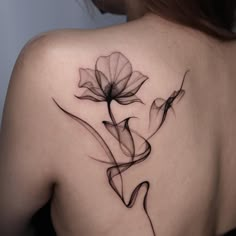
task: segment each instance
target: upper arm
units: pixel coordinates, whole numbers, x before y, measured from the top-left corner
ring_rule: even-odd
[[[23,48],[17,60],[13,70],[8,90],[5,105],[0,136],[0,210],[0,235],[20,235],[29,222],[32,215],[50,199],[54,182],[54,166],[55,146],[53,139],[55,131],[52,124],[54,118],[51,106],[50,95],[49,91],[51,87],[49,77],[53,75],[50,69],[50,62],[52,58],[47,42],[46,35],[41,35],[30,42]]]

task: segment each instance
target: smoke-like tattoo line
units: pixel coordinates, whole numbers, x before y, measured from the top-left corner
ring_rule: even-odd
[[[89,100],[95,102],[106,102],[110,121],[102,121],[106,129],[117,141],[121,151],[129,160],[122,162],[118,162],[109,146],[100,134],[89,123],[67,111],[58,104],[56,100],[52,98],[60,110],[84,127],[97,141],[101,145],[109,160],[100,160],[95,157],[89,157],[94,160],[109,165],[106,171],[109,185],[127,208],[132,208],[135,204],[137,198],[141,189],[145,188],[145,193],[143,201],[143,209],[149,221],[153,236],[157,236],[147,207],[147,202],[150,189],[150,181],[144,181],[137,185],[131,194],[128,201],[125,200],[123,173],[133,166],[145,161],[150,155],[152,149],[149,140],[157,133],[164,123],[166,119],[169,110],[174,111],[173,105],[181,100],[185,93],[183,87],[188,70],[185,74],[179,90],[175,91],[166,99],[160,98],[156,98],[151,105],[149,113],[149,127],[150,135],[146,138],[137,131],[130,127],[129,122],[133,117],[129,117],[117,123],[116,119],[113,113],[111,105],[114,100],[121,105],[128,105],[137,102],[144,104],[141,99],[135,95],[148,79],[148,77],[139,72],[132,70],[132,66],[128,59],[120,52],[115,52],[108,56],[102,56],[97,59],[94,70],[80,68],[80,80],[78,86],[86,89],[81,96],[74,96],[80,100]],[[138,150],[142,147],[142,152]],[[141,140],[142,144],[138,145]]]

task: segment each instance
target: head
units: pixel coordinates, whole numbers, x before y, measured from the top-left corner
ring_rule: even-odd
[[[129,20],[135,19],[140,17],[147,13],[151,13],[156,14],[162,17],[167,19],[202,31],[222,40],[231,40],[236,39],[236,34],[232,31],[235,20],[236,0],[92,0],[93,2],[101,11],[108,12],[115,14],[122,14],[127,15]]]

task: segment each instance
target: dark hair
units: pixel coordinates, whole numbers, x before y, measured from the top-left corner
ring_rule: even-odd
[[[181,24],[195,28],[204,32],[221,40],[232,40],[236,39],[236,34],[233,30],[235,20],[236,0],[146,0],[146,6],[148,10],[168,20],[174,21]]]

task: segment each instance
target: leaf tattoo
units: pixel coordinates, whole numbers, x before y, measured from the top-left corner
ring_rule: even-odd
[[[160,98],[156,98],[150,106],[149,117],[149,129],[150,133],[149,137],[145,137],[135,130],[131,128],[129,122],[133,117],[129,117],[117,123],[111,107],[112,102],[115,101],[121,105],[128,105],[137,102],[144,104],[140,98],[136,95],[143,85],[149,78],[138,71],[133,71],[130,61],[120,52],[115,52],[107,56],[102,56],[97,59],[94,69],[79,69],[80,79],[78,87],[86,90],[79,96],[75,95],[80,101],[87,100],[94,102],[105,102],[107,105],[107,110],[111,121],[102,121],[105,128],[117,142],[121,151],[124,155],[125,159],[118,162],[116,157],[109,146],[98,131],[84,120],[67,111],[58,104],[56,100],[52,98],[57,107],[67,115],[85,128],[97,141],[101,146],[106,154],[108,160],[100,160],[95,157],[90,157],[92,159],[110,166],[106,169],[107,179],[110,186],[121,200],[125,207],[132,208],[135,204],[137,198],[141,189],[145,190],[143,201],[143,209],[149,221],[153,236],[157,235],[153,223],[149,214],[147,204],[150,187],[150,181],[144,181],[137,185],[130,195],[129,200],[125,201],[127,193],[124,192],[124,180],[123,173],[135,165],[142,163],[150,156],[152,149],[151,145],[149,141],[161,128],[165,121],[169,110],[174,111],[173,105],[177,104],[181,100],[185,93],[183,86],[188,72],[187,70],[184,76],[180,87],[177,91],[173,91],[167,99]]]

